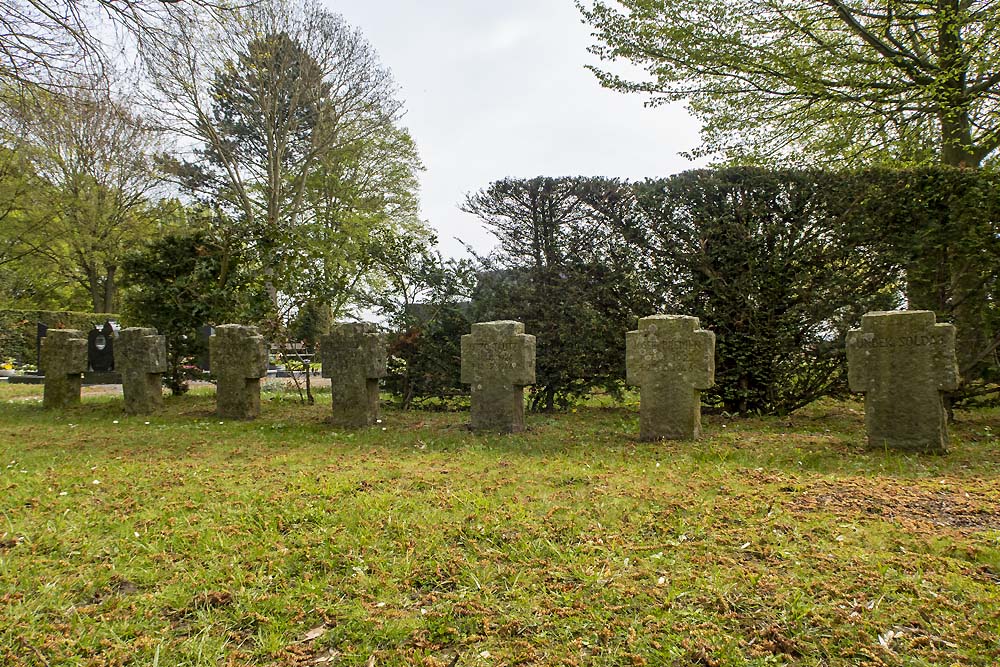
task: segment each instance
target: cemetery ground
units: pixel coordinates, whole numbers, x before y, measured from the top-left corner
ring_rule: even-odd
[[[251,422],[219,421],[210,387],[167,400],[163,412],[151,417],[124,417],[120,395],[86,395],[80,408],[46,413],[40,406],[41,387],[0,386],[0,665],[693,665],[996,665],[1000,650],[1000,410],[959,411],[946,457],[865,450],[861,403],[824,401],[787,417],[740,419],[706,415],[701,442],[639,443],[637,406],[596,401],[565,414],[528,416],[528,432],[513,436],[475,435],[467,430],[468,412],[384,412],[381,425],[351,432],[328,426],[329,393],[307,407],[286,391],[265,391],[262,418]]]

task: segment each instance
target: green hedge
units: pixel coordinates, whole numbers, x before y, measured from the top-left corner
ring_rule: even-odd
[[[1000,172],[934,167],[904,170],[874,169],[847,172],[739,167],[690,171],[666,178],[633,183],[613,180],[572,178],[498,181],[469,201],[500,243],[484,276],[503,270],[524,280],[502,287],[503,308],[483,308],[482,289],[472,305],[476,318],[521,320],[538,339],[538,386],[572,389],[570,398],[593,386],[610,386],[623,380],[622,352],[626,330],[635,326],[637,316],[656,312],[693,315],[716,334],[716,385],[702,394],[707,403],[731,413],[788,413],[820,397],[847,393],[844,337],[866,311],[907,308],[935,310],[939,320],[958,326],[957,350],[964,386],[951,397],[957,402],[1000,393]],[[594,264],[609,269],[592,284],[580,278]]]
[[[0,361],[9,357],[20,363],[33,365],[36,361],[36,325],[40,322],[52,328],[88,330],[95,325],[100,325],[109,320],[120,321],[120,315],[109,313],[92,313],[64,311],[18,310],[0,309]]]

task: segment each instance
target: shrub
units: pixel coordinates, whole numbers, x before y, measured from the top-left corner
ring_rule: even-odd
[[[42,323],[51,328],[76,329],[86,332],[96,325],[100,325],[109,320],[121,322],[121,318],[118,314],[108,313],[93,313],[66,311],[22,310],[0,310],[0,358],[11,357],[20,365],[36,363],[37,347],[36,349],[37,324]]]

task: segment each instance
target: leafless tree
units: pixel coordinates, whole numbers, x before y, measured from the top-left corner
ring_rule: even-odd
[[[55,88],[75,81],[71,76],[83,71],[100,72],[123,54],[147,48],[151,44],[163,43],[169,39],[168,27],[177,21],[195,14],[216,15],[229,11],[224,0],[0,0],[0,83],[8,88],[25,84]]]

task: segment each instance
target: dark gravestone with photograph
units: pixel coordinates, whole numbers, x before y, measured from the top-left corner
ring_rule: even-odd
[[[88,332],[87,345],[88,369],[83,378],[84,384],[121,384],[121,373],[116,372],[115,365],[114,346],[118,334],[119,326],[116,322],[106,321],[102,326],[93,328]]]

